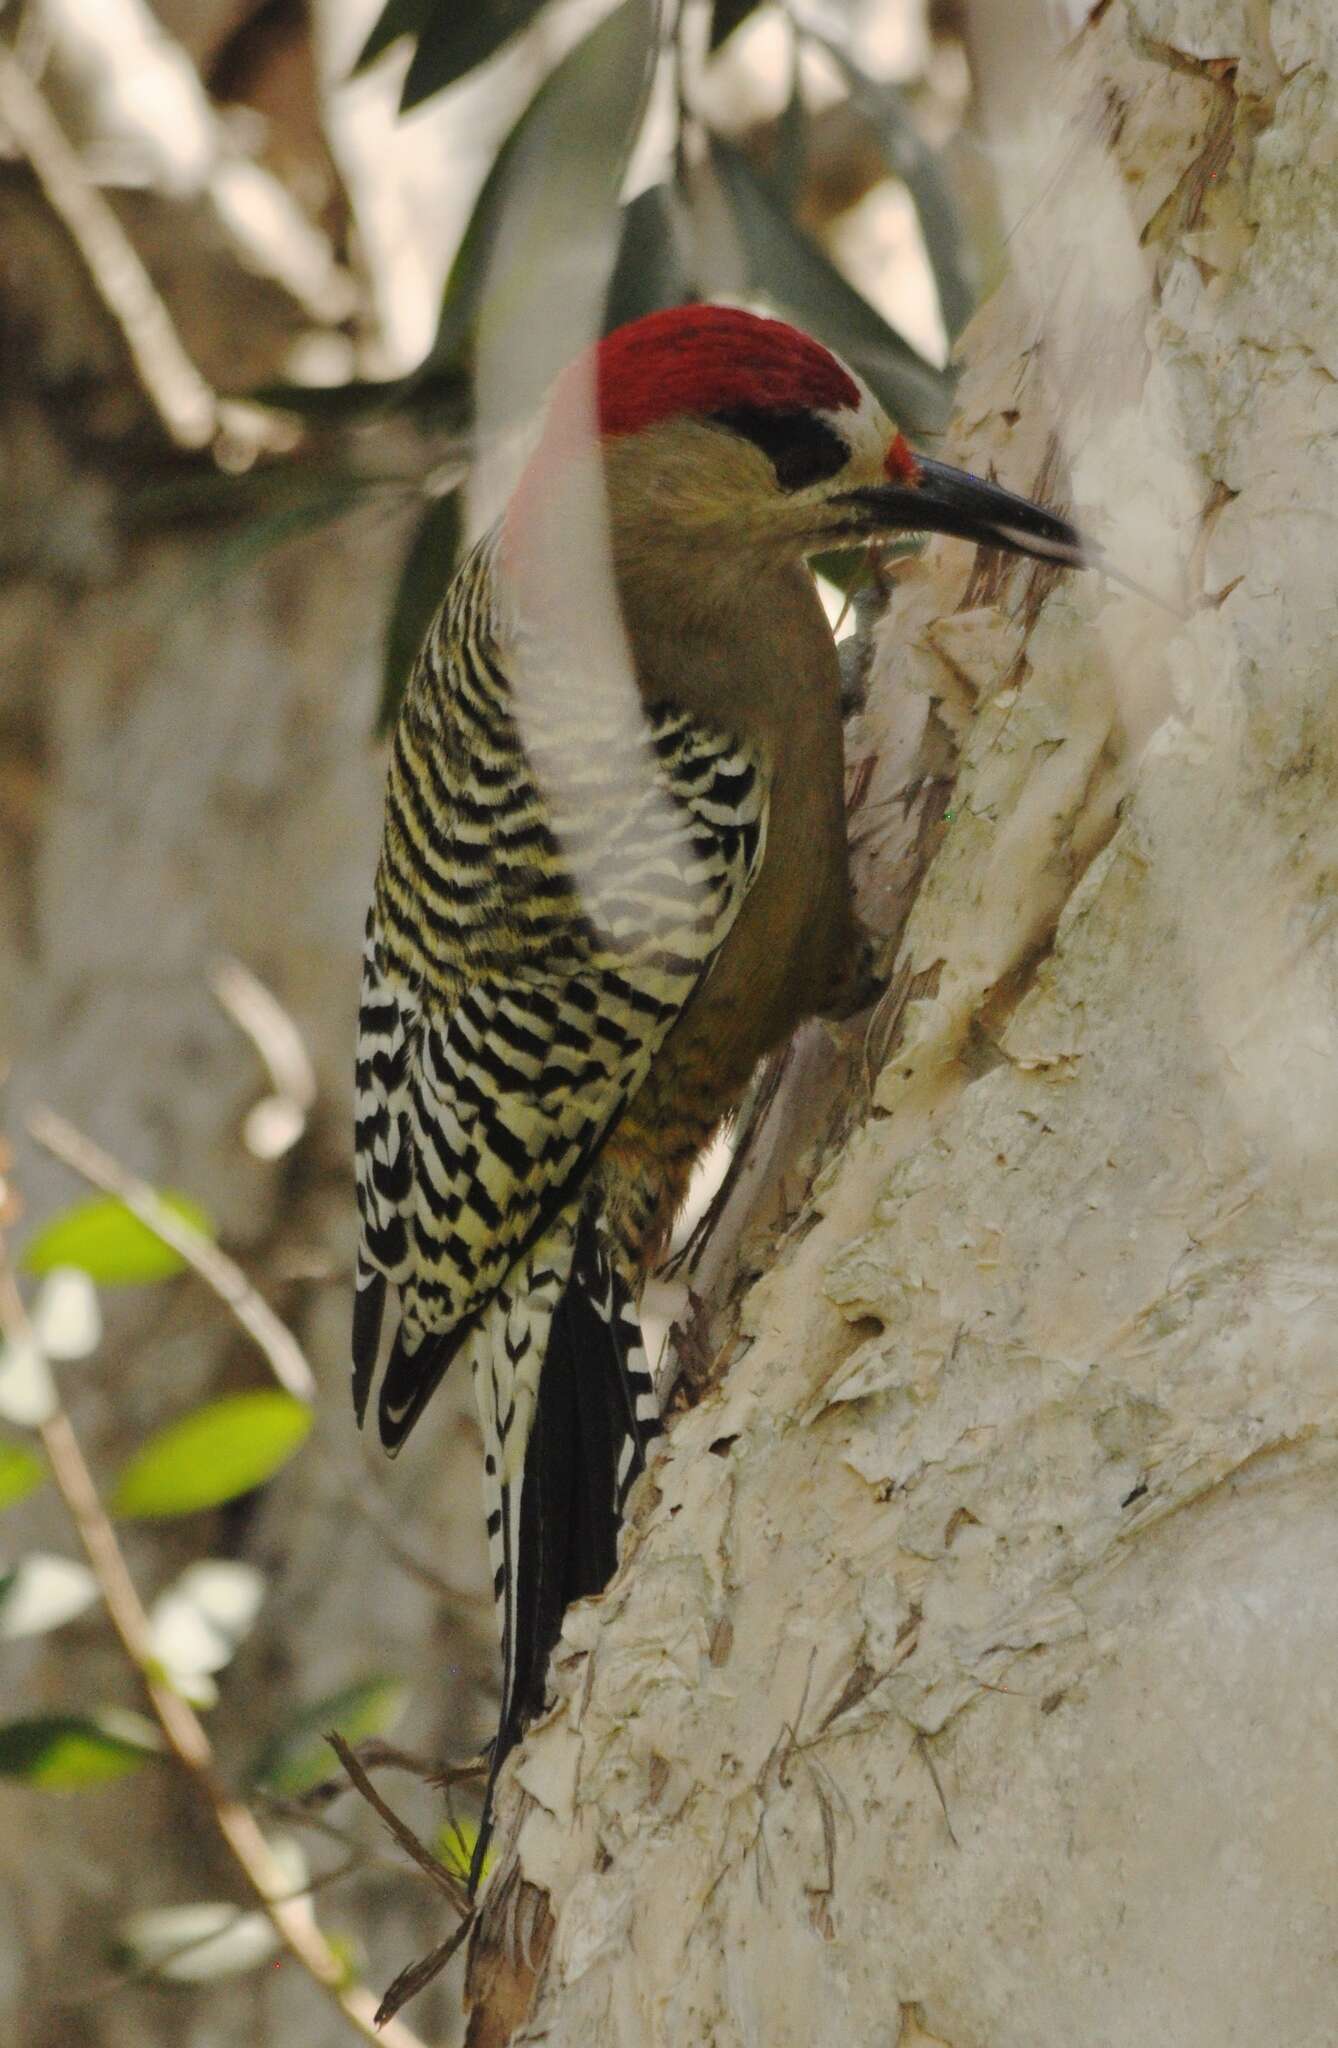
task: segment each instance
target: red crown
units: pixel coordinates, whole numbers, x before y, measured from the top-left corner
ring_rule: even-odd
[[[592,366],[596,383],[600,435],[626,435],[681,415],[704,417],[738,408],[833,410],[859,406],[863,393],[848,370],[823,346],[789,324],[734,308],[699,304],[655,312],[621,327],[582,352],[556,379],[539,442],[520,480],[506,518],[513,543],[557,468],[587,442]]]
[[[786,323],[733,308],[702,304],[655,312],[614,331],[595,350],[600,432],[611,435],[631,433],[679,414],[703,416],[741,406],[830,410],[859,406],[862,392],[850,374],[826,348]],[[588,357],[565,375],[590,373]]]

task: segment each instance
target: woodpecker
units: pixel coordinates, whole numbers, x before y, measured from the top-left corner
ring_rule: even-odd
[[[556,382],[536,451],[506,512],[458,569],[422,645],[393,738],[381,851],[367,928],[356,1079],[357,1188],[361,1227],[353,1333],[353,1396],[361,1424],[375,1375],[388,1289],[397,1313],[377,1406],[382,1444],[397,1452],[457,1353],[469,1358],[483,1439],[485,1508],[502,1647],[502,1704],[473,1879],[477,1883],[496,1769],[544,1698],[546,1664],[568,1602],[601,1591],[614,1568],[620,1514],[660,1421],[636,1312],[640,1284],[663,1252],[696,1160],[737,1104],[757,1063],[809,1016],[849,1014],[870,996],[869,947],[852,905],[844,811],[840,676],[832,633],[806,562],[814,552],[927,531],[1075,567],[1097,558],[1072,525],[1024,498],[914,453],[867,386],[828,348],[783,322],[704,303],[650,315],[610,334]]]

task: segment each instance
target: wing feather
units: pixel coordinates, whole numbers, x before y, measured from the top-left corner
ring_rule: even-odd
[[[506,664],[487,635],[476,591],[457,592],[420,658],[393,749],[386,829],[367,941],[356,1078],[360,1250],[354,1398],[368,1399],[387,1284],[398,1295],[399,1323],[379,1405],[383,1440],[401,1443],[470,1327],[575,1196],[667,1034],[716,959],[760,865],[766,830],[767,768],[753,750],[673,705],[652,706],[633,745],[593,745],[588,723],[555,715],[540,744],[523,745],[505,685]]]

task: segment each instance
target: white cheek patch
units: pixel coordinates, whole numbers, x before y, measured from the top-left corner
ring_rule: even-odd
[[[851,475],[875,484],[886,482],[884,464],[888,448],[898,431],[874,396],[865,389],[858,407],[848,407],[828,412],[825,416],[851,448]]]

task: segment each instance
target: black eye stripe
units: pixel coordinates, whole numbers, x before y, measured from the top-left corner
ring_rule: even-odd
[[[850,449],[836,430],[814,414],[800,408],[786,409],[740,406],[712,414],[714,422],[752,441],[771,461],[781,490],[794,490],[836,476],[849,460]]]

